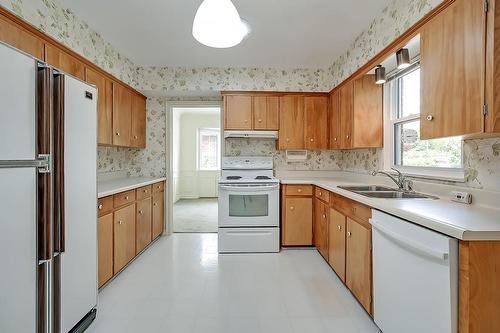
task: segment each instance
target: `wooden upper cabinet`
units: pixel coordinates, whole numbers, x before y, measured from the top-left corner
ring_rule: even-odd
[[[119,146],[130,146],[131,138],[131,128],[132,106],[132,92],[126,87],[116,82],[113,82],[113,144]]]
[[[305,127],[304,137],[305,136],[305,149],[328,149],[328,97],[318,96],[305,96],[304,101]]]
[[[370,74],[354,80],[353,104],[352,135],[352,146],[355,148],[377,148],[383,146],[383,85],[377,85],[375,82],[375,76]]]
[[[281,96],[279,101],[280,109],[279,145],[279,149],[305,149],[304,140],[304,96],[296,95]]]
[[[371,273],[372,269],[371,252],[371,229],[347,217],[346,257],[346,283],[348,287],[356,297],[368,313],[372,313],[372,277]]]
[[[314,244],[321,255],[328,261],[328,257],[329,253],[328,244],[329,233],[328,232],[329,208],[327,204],[316,198],[314,204],[314,212],[315,210],[314,219],[314,223],[313,234]]]
[[[279,96],[253,96],[253,129],[258,130],[279,130]]]
[[[135,255],[136,238],[135,234],[136,226],[136,221],[135,217],[136,213],[136,204],[131,204],[114,212],[114,272],[115,274],[123,268]]]
[[[134,93],[132,97],[132,101],[131,140],[131,146],[139,148],[146,148],[146,99],[144,96]]]
[[[66,73],[76,77],[82,80],[86,79],[85,78],[85,67],[83,63],[76,58],[57,47],[49,43],[45,43],[45,61],[49,64],[61,70]]]
[[[340,133],[339,148],[343,149],[347,149],[352,148],[353,112],[353,101],[354,85],[352,81],[345,83],[339,90],[340,116]]]
[[[339,90],[335,90],[330,94],[329,99],[329,145],[330,149],[340,149],[340,141],[341,137],[340,128],[341,124],[340,123],[340,94]]]
[[[313,199],[310,197],[284,197],[282,205],[282,245],[285,246],[308,246],[312,245],[313,237]]]
[[[498,56],[500,53],[500,3],[497,1],[489,1],[489,10],[487,14],[487,33],[486,62],[485,95],[488,112],[485,118],[485,133],[500,133],[500,94],[498,93],[500,90],[500,56]]]
[[[228,95],[224,97],[225,104],[224,111],[224,129],[229,130],[252,130],[252,96],[246,95]]]
[[[87,67],[85,71],[85,81],[97,87],[98,95],[98,144],[107,145],[111,145],[113,137],[112,118],[112,82],[104,75],[92,69]]]
[[[24,29],[13,22],[7,20],[2,16],[0,16],[0,41],[31,55],[36,58],[43,60],[44,58],[44,45],[43,41],[36,36],[29,32]]]
[[[330,207],[329,227],[328,230],[329,235],[328,248],[329,253],[328,257],[328,261],[330,265],[334,270],[340,278],[341,280],[345,282],[345,272],[346,240],[346,216],[345,216],[336,210]]]
[[[485,85],[484,87],[485,59],[485,42],[486,28],[484,6],[484,1],[474,0],[457,0],[422,27],[420,35],[421,41],[420,59],[421,71],[421,139],[426,139],[482,133],[484,121],[483,110]]]

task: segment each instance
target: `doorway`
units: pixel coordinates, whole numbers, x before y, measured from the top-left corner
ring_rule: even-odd
[[[172,214],[171,231],[185,233],[197,233],[218,232],[218,182],[220,175],[221,151],[221,114],[220,105],[180,105],[171,106],[171,170],[170,174]]]

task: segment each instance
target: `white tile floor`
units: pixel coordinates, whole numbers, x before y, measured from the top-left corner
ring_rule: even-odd
[[[137,332],[141,333],[158,332],[182,333],[187,332],[220,333],[297,332],[304,333],[328,332],[349,333],[380,332],[373,322],[315,250],[285,250],[278,254],[217,255],[217,234],[175,234],[160,239],[105,288],[100,292],[97,318],[88,331],[93,332]]]

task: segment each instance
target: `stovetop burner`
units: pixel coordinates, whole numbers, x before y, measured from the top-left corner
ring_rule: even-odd
[[[255,179],[258,180],[265,180],[272,179],[268,176],[256,176]]]
[[[241,176],[227,176],[226,179],[231,180],[238,180],[242,178]]]

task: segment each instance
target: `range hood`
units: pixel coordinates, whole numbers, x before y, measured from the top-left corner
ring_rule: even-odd
[[[224,131],[224,138],[251,138],[272,139],[278,139],[278,131],[255,131],[233,130],[227,130],[229,131]]]

